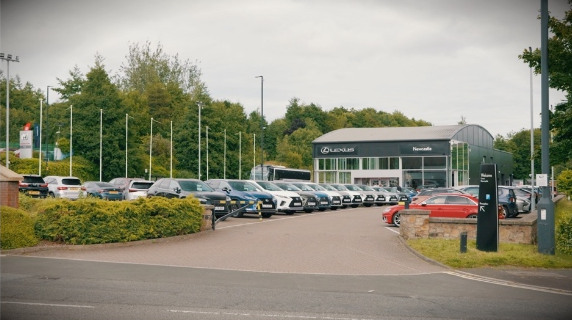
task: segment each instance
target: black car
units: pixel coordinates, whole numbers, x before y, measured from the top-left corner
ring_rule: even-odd
[[[28,174],[23,175],[23,180],[19,182],[19,191],[31,197],[46,198],[48,194],[48,185],[41,176]]]
[[[229,197],[231,204],[229,207],[233,210],[240,210],[236,215],[237,217],[241,217],[246,213],[260,215],[264,218],[270,218],[276,211],[276,201],[272,194],[260,190],[255,185],[250,182],[242,180],[211,179],[206,181],[209,186],[218,191],[222,192]]]
[[[213,190],[211,187],[202,181],[197,179],[185,179],[163,178],[156,181],[147,191],[147,197],[159,196],[169,198],[185,198],[189,196],[193,196],[199,200],[201,204],[214,206],[214,213],[216,217],[220,217],[229,213],[229,204],[230,198],[224,193]]]

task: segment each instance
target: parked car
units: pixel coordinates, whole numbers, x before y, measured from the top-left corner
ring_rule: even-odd
[[[237,217],[242,217],[244,213],[261,215],[262,217],[267,218],[271,217],[276,211],[276,202],[272,194],[258,190],[256,186],[247,181],[241,180],[212,179],[205,182],[207,184],[213,189],[220,192],[223,192],[230,198],[231,202],[230,209],[235,210],[242,209],[237,213]]]
[[[76,177],[70,176],[46,176],[44,179],[48,186],[48,196],[58,198],[76,199],[80,197],[85,196],[85,189],[82,184],[80,179]]]
[[[363,201],[364,206],[379,205],[383,204],[383,200],[380,196],[380,192],[374,189],[370,186],[362,184],[357,184],[356,186],[362,190],[365,198],[364,199],[364,203]],[[371,203],[372,198],[373,199],[373,203]]]
[[[341,206],[342,208],[346,208],[352,204],[352,197],[348,191],[338,190],[331,185],[326,183],[325,183],[318,184],[325,189],[325,190],[335,192],[339,194],[341,198]]]
[[[395,187],[384,187],[384,189],[390,192],[394,193],[398,195],[399,202],[411,201],[410,193],[402,190],[398,190],[401,188]],[[417,194],[416,192],[415,195]]]
[[[351,197],[352,200],[350,205],[352,208],[356,208],[363,203],[363,200],[361,192],[357,191],[349,190],[345,185],[341,184],[331,184],[332,187],[339,191],[343,191],[349,193]]]
[[[40,175],[28,174],[23,174],[23,180],[19,182],[19,191],[28,196],[36,198],[46,198],[48,194],[48,185]]]
[[[469,194],[466,192],[458,189],[452,188],[426,188],[428,189],[423,189],[415,196],[411,199],[412,204],[413,203],[420,203],[427,199],[433,195],[445,193],[454,193]],[[478,193],[477,196],[478,198]]]
[[[153,181],[143,180],[136,179],[129,182],[127,188],[123,190],[123,199],[128,200],[132,200],[143,197],[147,197],[147,191],[154,183]]]
[[[517,198],[514,192],[511,187],[503,186],[497,186],[497,199],[500,206],[504,209],[504,213],[506,218],[516,217],[518,214]],[[478,199],[479,195],[479,185],[467,185],[455,187],[455,189],[464,192],[468,193],[472,195]],[[524,206],[524,203],[521,204]],[[530,206],[530,204],[527,205]]]
[[[420,203],[410,204],[408,208],[413,209],[430,210],[430,217],[464,218],[477,218],[478,210],[478,199],[470,195],[464,194],[450,194],[443,194],[433,195]],[[382,212],[382,218],[385,223],[400,226],[400,211],[405,209],[404,205],[396,205],[394,206],[386,207]],[[503,218],[499,210],[499,219]]]
[[[298,211],[303,211],[303,204],[301,196],[299,194],[292,191],[287,191],[282,189],[270,181],[264,181],[246,180],[252,183],[259,187],[261,191],[267,192],[271,194],[275,197],[276,203],[276,208],[277,212],[282,212],[289,215],[293,214]]]
[[[344,184],[344,188],[345,186],[349,191],[358,192],[361,196],[362,201],[362,205],[366,207],[369,207],[375,204],[375,198],[376,196],[375,191],[366,191],[364,190],[359,186],[355,184]]]
[[[373,186],[372,189],[375,190],[378,194],[380,199],[378,200],[380,201],[382,205],[394,205],[398,204],[399,200],[399,198],[398,194],[391,192],[380,186]]]
[[[90,197],[94,197],[107,200],[123,200],[123,195],[121,192],[120,188],[116,187],[108,182],[94,181],[86,181],[84,185],[86,196]]]
[[[330,209],[333,210],[337,210],[338,208],[342,208],[342,198],[343,196],[337,191],[333,190],[329,190],[320,185],[316,183],[310,182],[305,182],[308,186],[316,191],[320,192],[325,193],[328,195],[330,204]]]
[[[531,200],[532,195],[531,193],[519,188],[520,187],[514,187],[510,186],[512,187],[507,187],[514,191],[516,198],[516,202],[517,208],[519,213],[526,213],[530,212],[532,198]]]
[[[215,216],[220,217],[229,213],[229,203],[231,199],[225,193],[216,191],[208,185],[202,181],[197,179],[185,179],[163,178],[156,181],[147,191],[147,197],[152,197],[157,196],[169,198],[184,198],[192,196],[198,199],[202,205],[212,205],[213,207]]]
[[[315,194],[311,192],[304,191],[292,184],[288,182],[280,181],[274,181],[275,184],[283,190],[295,192],[301,196],[303,204],[303,211],[307,213],[311,213],[315,210],[318,210],[318,200]]]
[[[130,182],[135,180],[140,181],[145,181],[145,179],[141,178],[140,178],[118,177],[111,180],[108,182],[115,186],[119,188],[120,188],[122,194],[125,196],[125,191],[129,186]]]
[[[318,210],[320,211],[324,211],[331,208],[331,203],[330,198],[328,194],[322,191],[318,191],[314,189],[308,185],[304,182],[291,182],[291,184],[297,187],[302,191],[311,193],[315,195],[317,200],[318,200]]]

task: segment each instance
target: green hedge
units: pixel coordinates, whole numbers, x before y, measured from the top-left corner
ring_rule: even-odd
[[[565,198],[558,201],[555,206],[555,211],[556,215],[555,220],[555,238],[556,252],[563,254],[572,255],[572,202]]]
[[[132,241],[167,237],[193,233],[200,231],[202,223],[203,209],[197,199],[170,199],[156,197],[148,199],[142,198],[135,201],[121,201],[115,202],[98,199],[89,199],[50,201],[40,208],[35,226],[36,235],[41,239],[69,244],[94,244]]]
[[[17,248],[34,246],[39,242],[34,233],[34,218],[27,212],[23,210],[4,206],[0,210],[1,214],[0,235],[0,245],[3,250]]]

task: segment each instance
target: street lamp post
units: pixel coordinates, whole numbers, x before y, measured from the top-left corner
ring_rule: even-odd
[[[39,99],[40,105],[40,120],[39,139],[39,158],[38,162],[39,168],[39,173],[38,173],[41,177],[42,173],[42,133],[43,113],[43,100],[41,99]]]
[[[198,105],[198,178],[200,181],[201,177],[201,112],[202,106],[199,102]]]
[[[155,120],[152,118],[151,117],[150,134],[150,142],[149,161],[149,176],[148,180],[152,181],[151,180],[152,174],[152,150],[153,132],[153,122],[155,122],[159,123],[159,121]]]
[[[99,181],[102,181],[102,126],[103,120],[102,122],[103,109],[100,109],[100,149],[99,170]]]
[[[170,121],[170,178],[172,178],[173,164],[173,123],[174,122]]]
[[[48,123],[49,105],[49,89],[53,87],[51,86],[47,86],[46,95],[46,136],[44,140],[45,140],[46,152],[46,162],[49,162],[49,146],[48,142],[49,138],[49,127]]]
[[[70,156],[69,175],[72,176],[72,169],[73,163],[72,159],[73,155],[73,105],[70,105]]]
[[[263,135],[264,127],[264,123],[263,102],[263,85],[264,79],[262,75],[254,77],[256,78],[260,78],[261,80],[261,147],[261,176],[263,181],[264,179],[264,171],[263,167],[264,163],[264,133]]]
[[[14,57],[10,54],[0,53],[0,60],[5,60],[7,63],[6,87],[6,158],[5,160],[6,168],[9,168],[9,117],[10,113],[9,98],[9,89],[10,79],[9,66],[10,62],[20,62],[18,56]]]
[[[535,202],[536,198],[535,196],[535,192],[534,159],[534,129],[533,106],[533,70],[531,65],[530,70],[530,117],[531,123],[530,136],[530,140],[531,148],[530,146],[531,162],[531,205],[530,212],[535,212]],[[529,49],[530,53],[532,54],[532,49],[530,46]]]
[[[241,160],[241,154],[242,156],[241,147],[241,130],[239,133],[239,178],[241,181],[241,167],[242,169]]]
[[[226,129],[224,129],[224,144],[223,161],[223,178],[226,179]]]
[[[208,135],[209,131],[209,127],[207,125],[206,127],[206,180],[209,180],[209,139]]]

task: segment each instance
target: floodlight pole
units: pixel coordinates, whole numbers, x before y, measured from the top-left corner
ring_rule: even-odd
[[[7,63],[6,87],[6,147],[5,145],[6,151],[6,158],[5,160],[6,168],[9,168],[10,161],[9,160],[9,120],[10,114],[9,95],[10,91],[9,89],[10,81],[10,77],[9,68],[10,62],[20,62],[18,55],[13,59],[12,54],[8,54],[0,53],[0,60],[5,60]]]

